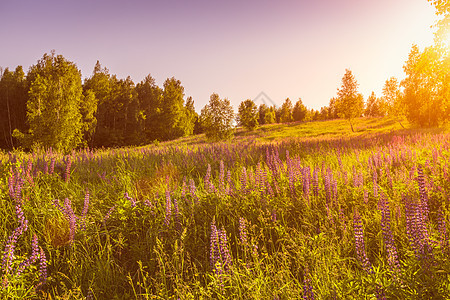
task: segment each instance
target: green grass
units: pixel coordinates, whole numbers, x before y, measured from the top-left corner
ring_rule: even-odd
[[[1,271],[3,286],[0,290],[0,299],[159,299],[306,299],[310,289],[316,299],[375,299],[383,293],[390,299],[448,299],[450,295],[450,248],[448,243],[450,198],[450,135],[447,128],[405,128],[390,119],[358,119],[353,133],[347,121],[339,120],[282,125],[278,124],[263,126],[252,132],[238,130],[232,141],[210,144],[200,135],[143,147],[103,150],[92,152],[79,151],[71,155],[70,180],[65,180],[67,156],[55,153],[11,153],[12,162],[7,154],[0,157],[0,229],[1,252],[5,249],[8,239],[19,224],[15,209],[17,203],[9,193],[8,182],[12,175],[25,180],[20,195],[21,206],[28,223],[28,230],[18,237],[14,255],[8,260],[14,268]],[[30,256],[32,234],[37,236],[48,262],[48,280],[39,287],[39,259],[18,275],[15,269]],[[56,198],[63,204],[65,198],[70,199],[79,225],[72,241],[70,225],[64,213],[53,204]],[[361,216],[364,247],[372,271],[365,270],[355,241],[355,221],[357,214]],[[211,266],[211,246],[216,238],[221,254]],[[85,229],[81,228],[86,190],[90,195]],[[44,161],[49,162],[56,160],[55,173],[46,172]],[[418,180],[419,168],[423,173],[424,185]],[[221,232],[216,237],[213,227]],[[126,199],[125,192],[134,200]],[[240,238],[244,231],[247,239]],[[228,254],[231,264],[226,263]]]

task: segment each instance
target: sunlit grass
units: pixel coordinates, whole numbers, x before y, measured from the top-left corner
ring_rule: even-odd
[[[0,207],[2,252],[8,239],[18,224],[14,201],[9,194],[8,179],[15,170],[24,181],[21,196],[24,214],[28,221],[28,230],[18,238],[12,263],[16,267],[30,255],[32,233],[36,234],[48,261],[48,279],[40,289],[34,289],[40,279],[38,263],[34,263],[19,276],[13,270],[0,274],[9,281],[0,291],[0,297],[14,299],[176,299],[308,299],[310,291],[318,299],[375,299],[383,293],[390,299],[448,299],[450,295],[448,232],[450,183],[450,137],[446,128],[404,129],[392,119],[357,119],[353,133],[345,120],[262,126],[253,132],[238,130],[233,140],[209,145],[202,135],[136,148],[106,149],[93,152],[81,151],[73,153],[69,181],[65,180],[67,156],[48,153],[16,153],[2,155],[0,165]],[[427,194],[428,211],[425,225],[429,238],[411,239],[411,226],[405,198],[420,203],[423,189]],[[78,226],[74,239],[70,241],[70,225],[63,212],[53,204],[54,199],[68,199],[80,225],[87,190],[90,196],[85,230]],[[212,224],[227,238],[218,248],[229,253],[232,264],[224,268],[222,258],[218,258],[219,265],[211,265]],[[365,270],[358,256],[355,241],[354,219],[356,210],[361,217],[365,252],[372,268],[371,273]],[[380,209],[382,192],[391,212],[389,225],[400,266],[399,272],[392,268],[391,249],[386,247],[386,213]],[[50,162],[54,157],[56,161],[54,173],[46,171],[44,162]],[[417,246],[429,244],[428,254],[416,255]],[[419,186],[419,166],[423,173],[424,185]],[[242,220],[245,220],[246,241],[242,239]],[[27,172],[30,160],[32,168]]]

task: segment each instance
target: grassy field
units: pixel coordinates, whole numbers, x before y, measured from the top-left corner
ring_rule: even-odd
[[[0,202],[2,262],[2,299],[450,299],[449,227],[450,181],[450,135],[447,128],[415,129],[406,124],[404,129],[392,119],[358,119],[355,124],[355,132],[351,132],[348,122],[340,120],[294,124],[266,125],[252,132],[238,130],[233,141],[209,144],[202,135],[141,147],[92,151],[84,150],[65,155],[49,151],[29,154],[18,152],[0,155]]]

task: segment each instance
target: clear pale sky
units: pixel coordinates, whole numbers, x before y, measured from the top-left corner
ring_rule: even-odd
[[[84,78],[90,76],[97,60],[120,78],[130,76],[137,85],[148,73],[152,75],[160,87],[166,78],[173,76],[182,81],[186,96],[192,96],[198,113],[214,92],[229,99],[235,108],[245,99],[253,99],[263,91],[279,106],[288,96],[294,103],[300,96],[308,108],[318,109],[328,104],[331,97],[335,97],[346,68],[351,69],[366,100],[372,90],[380,97],[385,80],[392,76],[403,79],[403,65],[414,42],[422,48],[432,44],[434,29],[429,28],[435,21],[434,8],[425,0],[327,0],[295,1],[235,0],[223,1],[181,0],[143,1],[47,0],[11,1],[0,0],[0,66],[12,68],[22,64],[25,71],[46,53],[53,49],[67,59],[76,63]]]

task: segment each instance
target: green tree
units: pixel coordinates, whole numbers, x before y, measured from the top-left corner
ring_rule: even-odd
[[[280,122],[283,123],[287,123],[292,122],[293,118],[292,117],[292,113],[293,109],[291,100],[288,97],[284,102],[281,107],[280,114]]]
[[[258,109],[258,122],[261,126],[262,125],[266,124],[265,120],[265,116],[269,109],[266,104],[263,103],[262,105],[261,103]]]
[[[339,118],[339,99],[334,97],[330,99],[329,104],[329,119],[335,119]]]
[[[210,97],[209,103],[202,109],[200,118],[207,138],[211,140],[221,140],[230,138],[233,134],[234,131],[233,126],[234,115],[233,108],[229,100],[225,98],[226,99],[220,99],[219,94],[213,93]]]
[[[386,105],[387,112],[389,116],[396,118],[400,125],[404,128],[401,122],[404,115],[404,108],[403,99],[400,91],[398,82],[395,77],[391,77],[390,79],[386,80],[385,84],[383,88],[383,100]]]
[[[182,119],[182,121],[183,131],[185,136],[190,135],[192,135],[194,130],[196,120],[198,119],[198,115],[196,111],[195,112],[194,102],[191,96],[186,99],[186,102],[184,108],[184,115]]]
[[[442,114],[446,112],[446,107],[445,90],[448,89],[448,80],[446,85],[445,83],[448,71],[443,71],[442,66],[441,54],[438,48],[432,47],[428,47],[421,53],[418,47],[414,45],[409,55],[408,60],[404,66],[406,77],[402,82],[404,89],[404,104],[406,108],[406,114],[409,121],[420,126],[434,126],[438,125],[440,120],[444,120],[448,117]]]
[[[329,118],[328,113],[329,115],[329,111],[328,107],[324,106],[325,107],[321,107],[319,115],[319,120],[328,120]],[[307,113],[308,113],[306,109],[305,120],[306,120]]]
[[[18,66],[13,73],[7,68],[2,72],[0,72],[0,148],[11,149],[17,146],[17,140],[12,135],[14,129],[17,129],[21,131],[26,131],[27,128],[26,123],[26,113],[27,89],[25,75],[21,66]]]
[[[347,119],[350,123],[352,132],[354,132],[353,123],[353,119],[361,116],[364,108],[364,102],[362,94],[358,93],[358,85],[356,80],[354,76],[350,70],[346,68],[346,72],[342,79],[342,84],[340,89],[338,89],[339,111],[340,117]]]
[[[237,117],[238,123],[241,127],[242,126],[248,130],[254,130],[258,125],[258,110],[256,105],[252,100],[248,99],[242,102],[241,102],[238,108],[238,113]]]
[[[155,80],[151,75],[147,75],[144,80],[137,84],[136,89],[142,114],[144,120],[142,130],[144,135],[147,142],[159,139],[161,139],[163,134],[162,133],[164,130],[164,123],[162,120],[161,106],[162,102],[162,90],[156,85]]]
[[[306,117],[308,111],[306,107],[303,103],[300,97],[299,99],[296,103],[293,109],[293,114],[292,112],[293,120],[296,121],[304,121]]]
[[[111,122],[113,119],[113,110],[112,106],[113,98],[112,89],[113,81],[107,68],[102,68],[100,62],[97,60],[93,73],[91,77],[85,80],[83,87],[84,93],[86,95],[91,92],[94,93],[94,96],[97,102],[97,109],[94,115],[97,123],[93,134],[90,141],[90,146],[108,146],[113,145],[113,138],[111,132],[112,127]]]
[[[57,150],[66,152],[78,146],[82,143],[83,135],[83,130],[82,115],[80,111],[82,96],[81,74],[74,63],[67,60],[61,55],[56,55],[53,51],[50,55],[44,54],[43,58],[39,60],[37,64],[31,67],[27,77],[29,84],[29,99],[27,103],[27,113],[29,128],[29,134],[23,135],[16,131],[16,136],[21,137],[27,147],[34,145],[46,148],[52,147]]]
[[[180,81],[173,77],[167,79],[164,83],[163,99],[161,107],[162,120],[164,124],[165,129],[162,136],[164,140],[170,139],[174,139],[188,134],[191,124],[187,124],[182,121],[186,121],[186,113],[184,105],[184,87],[182,86]],[[193,127],[193,120],[192,121],[192,129]]]
[[[83,126],[82,130],[84,133],[84,141],[83,139],[84,146],[89,146],[93,147],[93,137],[97,123],[97,119],[96,119],[95,115],[97,111],[97,106],[98,102],[95,97],[95,93],[91,90],[88,90],[83,93],[82,99],[80,105],[80,110],[82,117],[82,122]]]
[[[276,108],[273,106],[272,106],[265,112],[264,119],[264,123],[267,124],[272,124],[276,122]]]
[[[380,98],[377,98],[373,90],[371,94],[368,98],[366,102],[366,106],[365,110],[364,115],[368,117],[381,117],[385,115],[384,110],[385,112],[384,101],[384,100]]]

